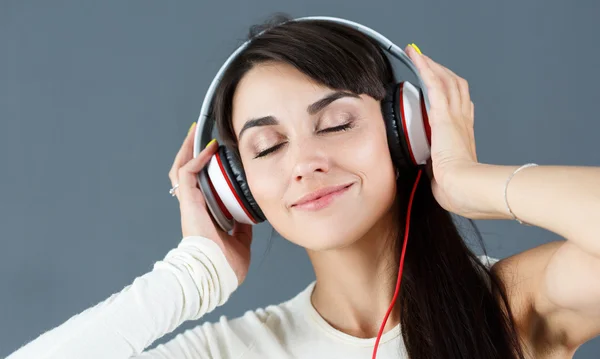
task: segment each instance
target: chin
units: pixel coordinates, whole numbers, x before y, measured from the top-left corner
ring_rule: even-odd
[[[307,249],[314,251],[322,251],[340,249],[349,246],[358,241],[361,236],[356,234],[359,233],[353,228],[334,227],[328,226],[328,228],[312,231],[311,236],[304,236],[303,238],[299,238],[299,243],[298,244]]]
[[[296,219],[295,224],[285,226],[281,229],[275,228],[279,234],[291,242],[309,250],[318,251],[337,249],[346,247],[354,243],[366,234],[372,226],[372,219],[367,217],[364,213],[360,214],[353,213],[352,215],[339,213],[341,215],[316,216],[309,218]]]

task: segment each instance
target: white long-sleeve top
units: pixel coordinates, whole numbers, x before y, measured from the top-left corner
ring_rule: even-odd
[[[168,342],[150,350],[146,350],[152,343],[188,320],[196,320],[224,303],[238,287],[237,278],[219,246],[209,239],[195,236],[184,238],[176,248],[168,252],[164,260],[156,262],[152,271],[135,279],[132,284],[98,304],[72,317],[61,325],[44,333],[5,359],[201,359],[328,358],[371,358],[375,338],[366,339],[354,337],[335,329],[324,320],[313,307],[310,299],[315,281],[287,302],[246,312],[243,316],[232,319],[222,316],[218,322],[201,324],[178,335]],[[382,335],[377,357],[381,359],[407,357],[398,325]],[[498,260],[483,256],[479,257],[486,265],[490,266]]]

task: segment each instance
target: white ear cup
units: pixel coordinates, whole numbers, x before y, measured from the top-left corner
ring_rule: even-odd
[[[241,200],[238,196],[234,189],[234,186],[229,182],[230,180],[226,174],[219,153],[212,156],[207,168],[208,175],[215,191],[216,191],[215,195],[223,204],[229,213],[224,213],[226,217],[233,217],[237,222],[249,224],[256,224],[250,217],[244,208]]]
[[[418,165],[424,165],[430,156],[430,141],[426,129],[426,125],[428,128],[428,121],[424,106],[421,106],[421,93],[419,89],[407,81],[403,81],[400,86],[399,98],[402,124],[407,144],[413,164]]]

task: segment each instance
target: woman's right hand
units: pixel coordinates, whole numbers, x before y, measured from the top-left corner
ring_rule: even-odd
[[[214,141],[201,151],[195,159],[193,155],[193,141],[197,125],[194,123],[176,156],[169,174],[172,186],[179,183],[179,187],[174,191],[180,205],[182,232],[184,238],[190,236],[201,236],[212,240],[219,245],[236,274],[239,285],[243,282],[247,274],[250,262],[251,253],[250,248],[252,240],[252,225],[235,222],[233,230],[231,235],[221,229],[214,221],[209,212],[203,195],[198,186],[197,174],[209,161],[218,148],[218,144]]]

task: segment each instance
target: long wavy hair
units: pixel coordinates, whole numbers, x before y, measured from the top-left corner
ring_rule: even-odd
[[[438,204],[433,195],[428,181],[422,180],[416,190],[411,218],[411,230],[403,272],[402,285],[396,305],[399,309],[402,335],[407,352],[412,359],[436,358],[457,359],[471,358],[494,359],[524,359],[523,352],[503,283],[497,275],[487,268],[465,244],[452,215]],[[256,65],[266,62],[279,62],[291,65],[317,82],[329,88],[350,91],[356,94],[366,94],[380,101],[385,97],[386,87],[395,81],[391,64],[381,48],[369,37],[349,27],[325,21],[310,21],[294,22],[287,14],[275,13],[265,22],[251,27],[247,38],[253,41],[229,67],[216,91],[211,111],[223,144],[233,150],[239,158],[239,151],[232,123],[232,108],[234,91],[241,78]],[[399,215],[398,221],[403,228],[408,198],[418,171],[403,169],[398,180],[396,202]],[[401,230],[391,245],[395,252],[398,265],[404,240]],[[470,220],[482,250],[486,253],[481,234]],[[394,284],[398,275],[396,269],[394,274]]]

